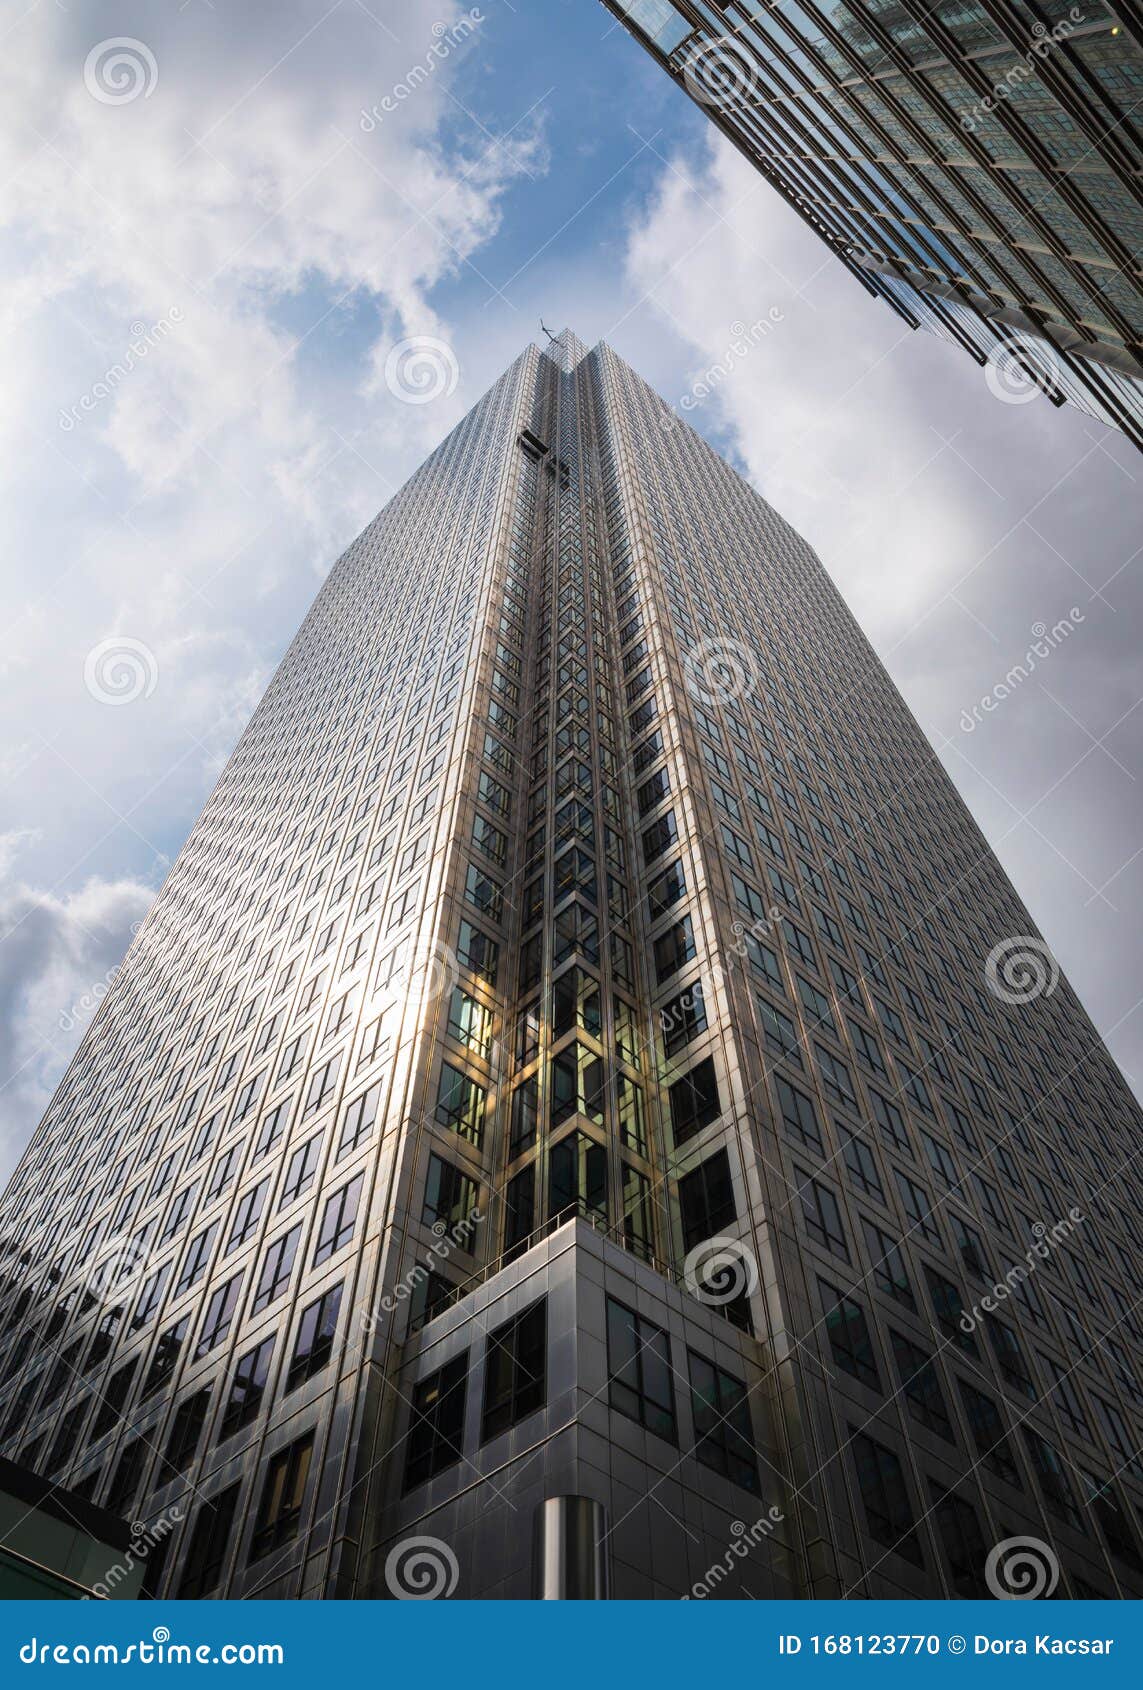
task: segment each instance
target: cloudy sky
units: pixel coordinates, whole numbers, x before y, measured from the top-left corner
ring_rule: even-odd
[[[686,415],[820,551],[1129,1077],[1143,1074],[1137,955],[1143,872],[1139,535],[1143,462],[1114,433],[1045,401],[1001,403],[972,362],[872,302],[592,0],[486,0],[471,13],[431,0],[135,3],[43,0],[11,10],[0,64],[4,365],[0,418],[4,535],[0,848],[0,1172],[25,1143],[128,942],[329,564],[545,321],[610,343],[677,405],[747,324],[772,325],[714,393]],[[430,403],[410,404],[392,375],[397,344],[428,335],[444,343],[458,376]],[[991,714],[978,708],[1037,636],[1065,618],[1071,631]]]

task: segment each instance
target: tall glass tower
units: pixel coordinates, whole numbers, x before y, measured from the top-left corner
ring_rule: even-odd
[[[991,364],[999,395],[1017,400],[1043,390],[1055,403],[1072,402],[1143,446],[1143,145],[1137,111],[1143,80],[1143,17],[1131,0],[842,0],[820,5],[807,0],[603,0],[861,282],[914,328],[923,327],[964,347],[978,362]]]
[[[1033,1538],[1060,1594],[1138,1594],[1140,1254],[1139,1110],[934,755],[811,550],[606,344],[589,352],[569,333],[523,353],[336,564],[193,830],[14,1177],[1,1210],[0,1454],[146,1531],[148,1590],[184,1596],[729,1596],[986,1594],[1009,1539]]]

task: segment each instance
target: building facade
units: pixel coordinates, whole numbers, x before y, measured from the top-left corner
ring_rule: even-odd
[[[1143,15],[1132,0],[1037,0],[1033,5],[1002,0],[880,0],[822,5],[754,0],[603,0],[606,5],[830,247],[852,274],[914,328],[925,327],[993,366],[1000,393],[1014,397],[1038,387],[1056,403],[1071,402],[1143,446],[1143,143],[1137,111],[1143,86]]]
[[[215,788],[18,1168],[0,1210],[0,1453],[139,1526],[164,1547],[146,1569],[150,1594],[301,1597],[598,1595],[647,1598],[987,1594],[995,1546],[1032,1536],[1067,1594],[1140,1594],[1137,1352],[1143,1335],[1138,1108],[917,726],[812,551],[607,345],[588,351],[567,333],[522,354],[336,564]]]

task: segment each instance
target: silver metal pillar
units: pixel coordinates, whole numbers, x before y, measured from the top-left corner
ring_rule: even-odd
[[[533,1563],[533,1595],[536,1600],[600,1600],[609,1598],[610,1590],[606,1509],[601,1503],[584,1496],[566,1495],[546,1500],[538,1506],[535,1517]]]

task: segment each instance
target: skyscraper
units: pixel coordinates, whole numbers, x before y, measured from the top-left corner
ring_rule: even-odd
[[[147,1588],[181,1596],[985,1594],[1011,1538],[1032,1538],[1060,1593],[1138,1593],[1140,1194],[1137,1106],[920,732],[811,550],[606,344],[588,352],[569,334],[523,353],[336,564],[219,781],[15,1174],[2,1208],[0,1452],[161,1539]]]
[[[1143,27],[1136,7],[1108,0],[999,3],[995,0],[845,0],[823,6],[787,0],[734,4],[689,0],[603,0],[605,4],[795,209],[866,289],[886,300],[903,320],[958,344],[991,369],[994,391],[1016,401],[1041,389],[1058,404],[1068,400],[1143,445],[1143,189],[1140,176],[1143,147],[1136,112],[1143,72]]]

